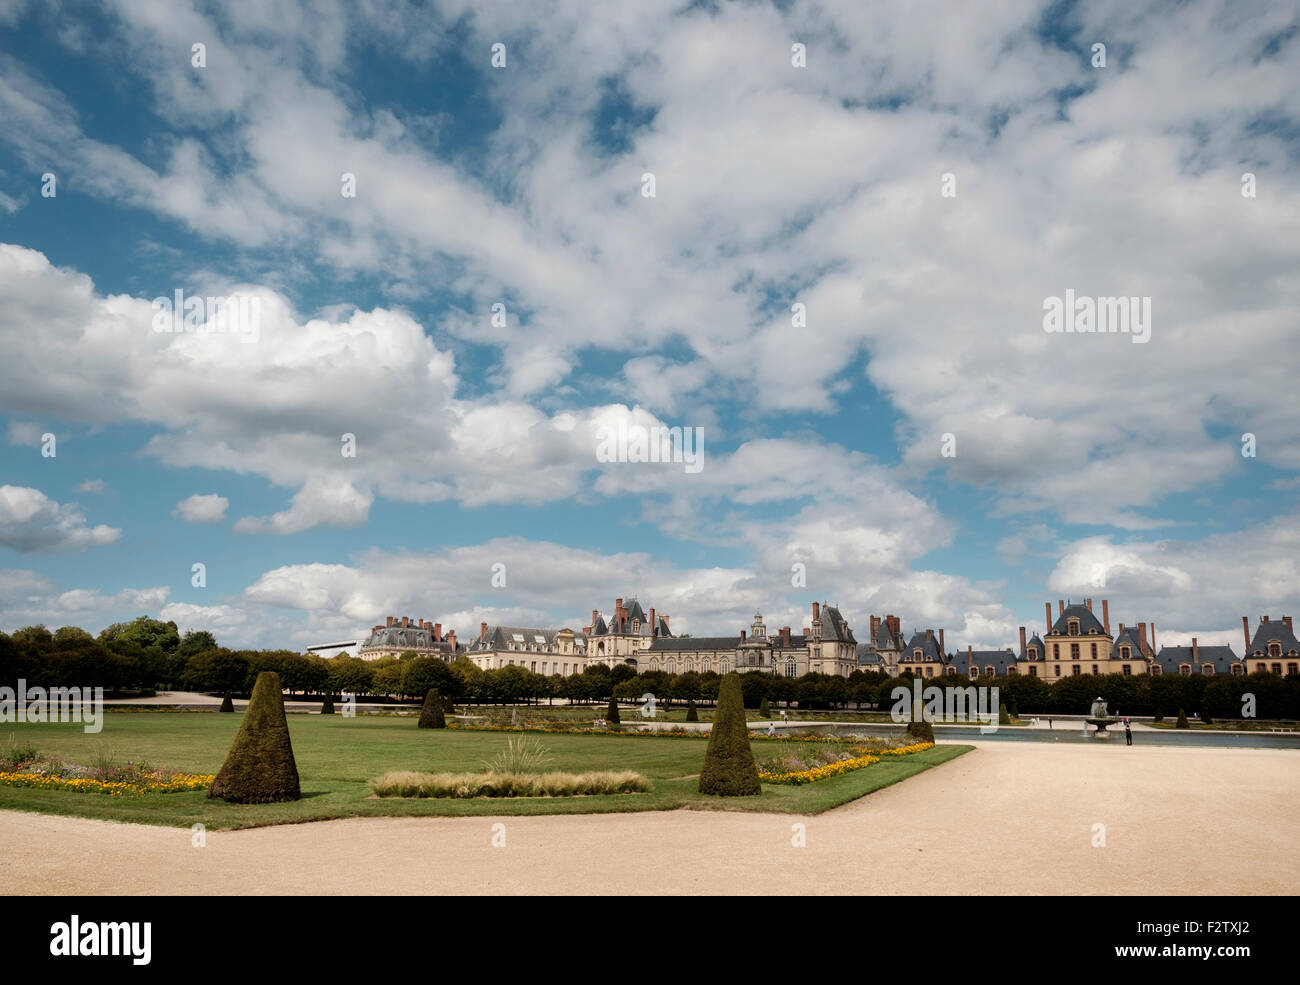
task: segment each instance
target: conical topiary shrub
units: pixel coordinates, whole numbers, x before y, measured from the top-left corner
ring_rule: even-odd
[[[444,696],[443,700],[444,704],[444,713],[448,715],[454,715],[455,711],[454,702],[452,696]]]
[[[335,711],[333,697],[331,692],[327,690],[325,694],[320,713],[323,715],[334,715]]]
[[[224,696],[218,712],[227,713],[233,713],[234,709],[231,694],[228,690]]]
[[[1011,719],[1010,714],[1005,703],[1001,703],[999,707],[999,725],[1011,725]]]
[[[620,725],[621,723],[618,704],[612,696],[608,706],[606,717],[607,722],[611,725]]]
[[[751,749],[740,678],[735,672],[726,675],[720,682],[718,700],[699,783],[700,793],[722,796],[758,795],[761,791],[757,767]]]
[[[761,700],[758,712],[760,718],[767,719],[771,717],[771,712],[769,703],[766,697]]]
[[[446,728],[444,703],[437,689],[430,689],[427,694],[421,710],[418,722],[418,728]]]
[[[1180,708],[1176,723],[1176,728],[1183,729],[1189,728],[1189,724],[1184,709]]]
[[[299,800],[301,795],[299,779],[288,730],[280,681],[276,672],[259,673],[240,727],[227,757],[209,790],[209,796],[237,803],[263,803]]]
[[[688,722],[698,722],[699,720],[697,707],[693,699],[689,699],[688,702],[685,719]]]

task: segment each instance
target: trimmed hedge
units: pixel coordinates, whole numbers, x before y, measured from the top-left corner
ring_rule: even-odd
[[[743,702],[742,684],[739,675],[733,672],[724,676],[719,686],[719,696],[698,787],[700,793],[721,796],[746,796],[761,794],[761,785],[751,747]]]
[[[418,728],[446,728],[446,723],[444,702],[436,688],[428,691],[421,710],[418,722]]]
[[[279,674],[268,671],[259,674],[241,725],[226,760],[210,786],[208,796],[236,803],[266,803],[298,800],[301,796],[299,777],[289,735]]]

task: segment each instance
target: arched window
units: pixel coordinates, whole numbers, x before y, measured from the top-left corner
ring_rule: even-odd
[[[979,671],[977,666],[972,665],[969,670],[969,675],[972,680],[977,678],[979,675]]]
[[[1271,657],[1279,657],[1282,655],[1281,650],[1281,644],[1278,642],[1270,642],[1268,645],[1268,655]]]
[[[1129,659],[1131,655],[1131,647],[1127,645],[1123,645],[1120,647],[1121,659]]]
[[[1080,627],[1079,621],[1075,619],[1068,620],[1068,630],[1067,635],[1074,636],[1079,635]]]
[[[1239,662],[1234,662],[1231,666],[1231,674],[1234,676],[1240,676],[1244,674],[1244,666]]]
[[[1203,675],[1214,675],[1214,668],[1213,663],[1202,663],[1202,669],[1201,671]]]
[[[1179,667],[1179,671],[1180,675],[1190,675],[1191,669],[1189,664],[1185,663],[1180,663]]]

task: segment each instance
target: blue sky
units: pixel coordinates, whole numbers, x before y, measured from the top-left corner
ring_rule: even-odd
[[[425,7],[284,2],[261,4],[112,3],[59,12],[20,1],[0,8],[0,487],[0,630],[39,622],[92,628],[147,612],[241,645],[294,646],[357,635],[389,613],[431,618],[467,635],[482,621],[574,626],[632,594],[693,633],[735,632],[759,607],[771,626],[805,624],[812,599],[838,602],[853,626],[890,611],[908,628],[945,627],[950,646],[1011,646],[1017,625],[1041,626],[1043,599],[1110,597],[1113,621],[1157,623],[1163,641],[1239,642],[1239,616],[1292,613],[1300,584],[1300,416],[1295,409],[1300,251],[1300,36],[1296,12],[1221,4],[1016,3],[934,19],[900,4],[550,5],[435,3]],[[1151,338],[1044,333],[1043,300],[1065,293],[1152,297]],[[259,299],[259,338],[152,332],[152,300],[175,292]],[[597,461],[597,433],[620,424],[703,428],[704,468]],[[342,434],[357,435],[357,458],[339,455]],[[344,173],[356,175],[356,197],[339,194]]]

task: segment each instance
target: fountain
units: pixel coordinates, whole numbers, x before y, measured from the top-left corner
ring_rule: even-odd
[[[1085,735],[1087,730],[1086,725],[1093,725],[1095,730],[1092,734],[1093,739],[1109,739],[1110,734],[1107,730],[1107,726],[1119,723],[1120,719],[1108,715],[1108,703],[1099,696],[1092,704],[1089,718],[1085,719]]]

